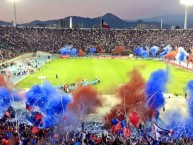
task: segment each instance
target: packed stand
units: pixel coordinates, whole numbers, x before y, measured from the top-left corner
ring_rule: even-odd
[[[152,48],[153,44],[162,48],[169,44],[176,46],[181,46],[186,49],[190,49],[193,45],[192,38],[193,40],[193,30],[136,30],[126,29],[122,30],[110,29],[73,29],[39,28],[35,28],[19,27],[15,28],[11,27],[0,27],[0,41],[1,51],[9,52],[3,57],[7,58],[11,58],[24,53],[29,52],[33,52],[38,50],[43,51],[57,53],[59,49],[68,44],[73,44],[75,48],[85,50],[83,51],[88,52],[89,48],[97,45],[103,48],[107,53],[111,53],[113,49],[114,49],[116,45],[124,45],[128,50],[132,50],[139,45],[143,47],[147,46]]]
[[[37,133],[33,133],[33,127],[25,123],[7,122],[3,124],[0,124],[0,144],[3,145],[124,145],[134,145],[132,144],[139,145],[148,145],[153,144],[157,145],[162,144],[172,145],[193,144],[192,140],[185,137],[179,138],[181,139],[175,140],[170,139],[168,140],[156,141],[154,138],[150,137],[150,138],[146,135],[143,132],[140,128],[138,128],[138,132],[139,134],[134,136],[128,137],[127,138],[122,135],[117,135],[113,134],[110,130],[108,131],[104,130],[101,123],[93,122],[89,122],[85,123],[83,122],[79,125],[77,125],[76,129],[66,129],[66,126],[56,126],[52,128],[40,129]],[[94,128],[89,126],[97,126]],[[96,129],[98,128],[102,128],[102,130]]]

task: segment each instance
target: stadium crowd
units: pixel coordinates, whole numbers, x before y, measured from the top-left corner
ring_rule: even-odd
[[[67,29],[47,28],[19,27],[15,28],[11,27],[0,27],[0,61],[4,60],[9,59],[21,54],[28,52],[38,51],[39,50],[53,53],[57,53],[59,49],[63,47],[68,44],[73,44],[76,49],[81,49],[85,52],[88,52],[89,48],[98,46],[103,49],[107,53],[111,53],[115,46],[120,45],[124,45],[131,53],[134,48],[139,45],[143,47],[147,46],[151,47],[155,45],[161,48],[165,47],[166,45],[170,44],[174,46],[179,46],[183,47],[188,51],[193,45],[193,30],[135,30],[127,29],[123,30],[109,29]]]
[[[65,129],[64,130],[65,126],[56,126],[53,128],[41,129],[36,133],[33,132],[33,127],[25,123],[22,123],[18,124],[15,122],[7,122],[4,124],[0,124],[0,145],[151,145],[149,144],[158,145],[189,145],[193,144],[193,140],[183,137],[177,140],[173,140],[171,139],[158,141],[153,138],[149,138],[149,136],[143,133],[141,129],[139,128],[138,127],[138,132],[142,132],[141,135],[131,136],[133,137],[127,137],[127,138],[122,135],[116,135],[110,131],[105,131],[107,132],[97,130],[93,130],[93,126],[95,126],[96,122],[87,122],[87,125],[83,125],[83,123],[80,124],[81,128],[79,130],[77,125],[77,128],[73,130],[74,129]],[[100,128],[100,123],[98,123],[98,128]]]
[[[162,48],[169,44],[173,46],[182,46],[188,51],[193,45],[193,30],[134,30],[94,29],[62,29],[40,28],[33,28],[19,27],[15,28],[11,27],[0,27],[0,63],[27,52],[44,51],[52,53],[58,53],[58,50],[67,44],[73,44],[76,49],[81,49],[85,52],[89,52],[89,48],[94,47],[100,47],[107,53],[112,53],[113,49],[118,45],[124,45],[130,53],[139,45],[143,47],[147,46],[151,47],[155,45]],[[158,140],[152,137],[154,135],[149,135],[145,133],[146,131],[143,126],[140,125],[133,131],[131,126],[131,136],[127,131],[127,135],[123,133],[113,133],[111,128],[106,130],[101,124],[96,127],[94,122],[89,122],[85,125],[82,123],[71,129],[66,129],[67,126],[56,126],[52,128],[45,129],[41,129],[37,132],[34,127],[24,123],[20,123],[10,122],[0,123],[0,145],[73,145],[112,145],[123,145],[121,144],[132,145],[166,144],[168,145],[173,144],[178,145],[193,144],[193,140],[186,137],[182,137],[177,140],[171,139],[168,135],[166,140],[162,138]],[[26,66],[21,66],[25,70],[17,69],[19,70],[12,75],[18,76],[26,74],[29,66],[37,70],[37,62],[26,61]],[[75,88],[77,84],[65,84],[63,90],[68,93],[71,88]],[[97,79],[89,83],[93,85],[101,81]],[[83,86],[90,82],[83,80],[82,83]],[[57,73],[55,78],[58,78]]]

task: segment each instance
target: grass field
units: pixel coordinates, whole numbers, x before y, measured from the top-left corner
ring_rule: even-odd
[[[101,83],[95,86],[104,94],[113,94],[117,87],[118,86],[128,81],[129,79],[127,73],[133,69],[134,67],[139,69],[143,76],[147,81],[152,71],[159,69],[165,69],[167,65],[162,62],[150,60],[140,60],[118,59],[110,59],[106,60],[91,58],[86,59],[84,58],[79,58],[75,59],[59,59],[51,60],[51,62],[44,65],[41,69],[43,71],[38,71],[30,75],[23,80],[17,84],[17,87],[22,88],[28,88],[36,84],[41,84],[41,80],[37,77],[42,75],[46,76],[46,80],[47,80],[52,84],[57,86],[70,83],[74,83],[78,80],[83,79],[92,80],[98,78],[101,80]],[[170,82],[168,85],[168,93],[177,93],[183,95],[183,90],[189,80],[193,79],[193,73],[171,66],[170,65],[171,71],[170,78]],[[58,75],[58,79],[56,79],[56,74]]]

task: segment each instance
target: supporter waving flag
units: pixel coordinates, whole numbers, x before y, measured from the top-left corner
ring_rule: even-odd
[[[110,29],[110,27],[102,18],[102,28],[106,29]]]
[[[153,124],[155,136],[156,141],[157,140],[159,140],[163,137],[168,137],[172,135],[173,133],[173,131],[165,129],[159,127],[155,124]]]
[[[124,137],[130,137],[131,136],[131,132],[130,128],[126,127],[128,128],[123,128],[123,133]]]
[[[148,143],[150,143],[154,141],[154,138],[152,137],[148,134],[144,132],[143,137],[146,141]]]

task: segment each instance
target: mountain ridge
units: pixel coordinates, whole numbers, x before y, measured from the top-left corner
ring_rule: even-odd
[[[152,22],[150,21],[146,22],[142,20],[130,21],[129,22],[122,19],[115,15],[111,13],[106,13],[105,15],[93,18],[84,17],[78,16],[70,16],[63,18],[66,24],[66,27],[69,27],[70,17],[72,17],[73,23],[74,24],[79,24],[83,25],[84,28],[93,28],[93,26],[100,26],[101,22],[101,18],[103,18],[105,22],[107,22],[110,26],[112,28],[122,29],[127,28],[133,28],[140,24],[154,25],[160,28],[160,22],[152,21]],[[55,20],[45,20],[47,21],[35,20],[33,21],[28,23],[20,24],[18,25],[25,26],[41,26],[43,27],[55,24],[59,24],[59,20],[53,19]],[[170,26],[166,24],[163,24],[163,28],[170,28]],[[2,21],[2,23],[0,23],[0,25],[4,25],[9,24],[9,25],[11,24],[7,22],[7,23]]]
[[[171,26],[180,26],[182,29],[184,25],[184,16],[185,18],[184,14],[174,14],[172,15],[156,16],[155,17],[145,18],[142,19],[143,21],[148,22],[154,21],[157,22],[161,22],[161,18],[163,18],[163,23],[164,23]],[[193,28],[193,13],[189,13],[188,16],[188,26],[189,28]]]

